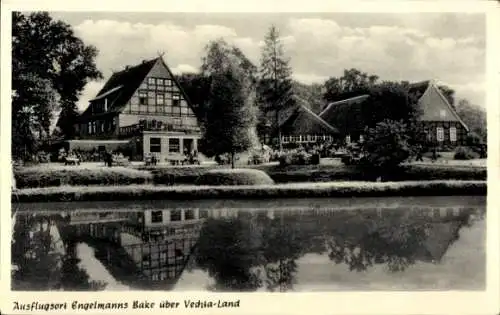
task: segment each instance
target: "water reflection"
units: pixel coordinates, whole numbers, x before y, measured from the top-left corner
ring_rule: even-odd
[[[341,210],[332,208],[280,210],[205,209],[191,208],[163,209],[159,208],[136,211],[111,211],[83,209],[64,212],[26,211],[17,214],[12,245],[12,285],[14,290],[160,290],[273,291],[371,289],[394,289],[397,284],[406,281],[404,288],[417,289],[484,289],[484,222],[485,206],[453,206],[415,209],[398,209],[370,208]],[[442,260],[454,245],[458,249],[448,264]],[[476,273],[463,280],[464,265]]]

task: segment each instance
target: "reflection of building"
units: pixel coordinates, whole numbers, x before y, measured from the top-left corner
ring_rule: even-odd
[[[128,257],[132,261],[143,276],[152,283],[162,284],[166,282],[171,284],[175,283],[182,273],[198,240],[203,223],[208,217],[227,217],[238,212],[225,209],[213,209],[209,210],[193,209],[182,209],[168,209],[148,210],[140,212],[128,213],[129,219],[122,229],[120,242]]]

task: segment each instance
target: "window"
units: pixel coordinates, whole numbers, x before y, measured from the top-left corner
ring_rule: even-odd
[[[97,130],[96,125],[96,121],[93,121],[92,124],[92,133],[95,134],[96,132],[96,128]]]
[[[175,106],[179,106],[180,104],[180,94],[176,93],[173,93],[172,98],[173,102],[172,100],[172,105]]]
[[[176,138],[169,138],[169,153],[180,153],[180,139]]]
[[[151,216],[151,222],[154,223],[161,223],[163,220],[163,215],[162,211],[152,211]]]
[[[139,104],[142,105],[147,105],[147,92],[145,91],[139,91],[138,95],[139,97]]]
[[[164,94],[162,93],[158,93],[156,96],[156,104],[159,105],[164,105]]]
[[[186,210],[185,211],[185,220],[193,220],[195,219],[195,215],[194,210],[190,209]]]
[[[163,86],[164,84],[164,79],[160,78],[159,77],[156,81],[156,85],[159,86]]]
[[[150,138],[150,152],[153,153],[161,153],[161,138]]]
[[[446,111],[444,110],[440,110],[440,117],[442,118],[446,117]]]
[[[450,141],[452,142],[456,142],[457,140],[457,132],[456,127],[450,127]]]
[[[176,107],[172,107],[172,114],[175,116],[180,116],[181,112],[181,108],[177,106],[173,105]],[[176,101],[174,100],[173,100],[174,102]]]
[[[441,127],[437,127],[437,141],[442,142],[444,139],[444,129]]]
[[[346,143],[349,144],[351,143],[351,139],[350,135],[347,135],[346,138]]]
[[[154,78],[148,78],[148,85],[155,85],[156,83],[156,79]]]
[[[104,133],[105,129],[105,124],[103,120],[100,124],[101,128],[101,132]]]
[[[173,221],[181,221],[182,217],[181,214],[181,210],[171,210],[170,215],[170,220]]]
[[[165,86],[172,86],[172,80],[168,79],[165,79]]]
[[[208,210],[198,210],[200,211],[199,214],[200,218],[204,219],[208,218],[209,214],[208,216]]]
[[[92,124],[90,121],[88,124],[88,134],[92,134]]]

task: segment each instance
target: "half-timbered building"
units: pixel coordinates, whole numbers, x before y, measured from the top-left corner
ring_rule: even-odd
[[[450,146],[465,145],[469,128],[460,117],[453,106],[448,101],[434,81],[425,81],[410,85],[410,94],[415,94],[418,98],[418,102],[420,113],[420,125],[427,137],[428,142],[437,146]]]
[[[201,137],[198,120],[193,111],[192,105],[187,96],[162,57],[146,60],[136,66],[128,66],[122,71],[114,73],[91,101],[87,108],[80,116],[77,127],[79,139],[96,140],[96,146],[102,140],[129,140],[132,144],[133,155],[141,158],[147,155],[155,155],[158,161],[177,159],[186,151],[191,152],[198,149],[198,141]]]
[[[469,130],[454,108],[443,94],[437,84],[433,81],[425,81],[417,83],[410,84],[408,89],[409,95],[416,97],[418,106],[419,122],[421,130],[425,133],[429,144],[439,147],[453,147],[466,144],[467,135]],[[328,104],[325,108],[318,116],[331,125],[336,125],[346,142],[362,140],[364,126],[359,123],[359,113],[364,106],[370,106],[370,95],[364,94]],[[337,116],[342,112],[342,123],[336,124],[340,118]]]
[[[296,97],[296,105],[288,114],[287,118],[281,122],[281,140],[284,145],[309,144],[313,144],[319,142],[332,141],[338,134],[338,130],[320,117],[312,111],[306,102]]]

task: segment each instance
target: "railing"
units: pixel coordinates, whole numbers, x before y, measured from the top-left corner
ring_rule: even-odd
[[[128,126],[119,127],[119,135],[132,135],[137,134],[144,131],[174,131],[188,133],[195,133],[200,132],[200,128],[197,126],[192,126],[180,124],[165,124],[151,125],[153,126],[142,124],[136,124]]]

